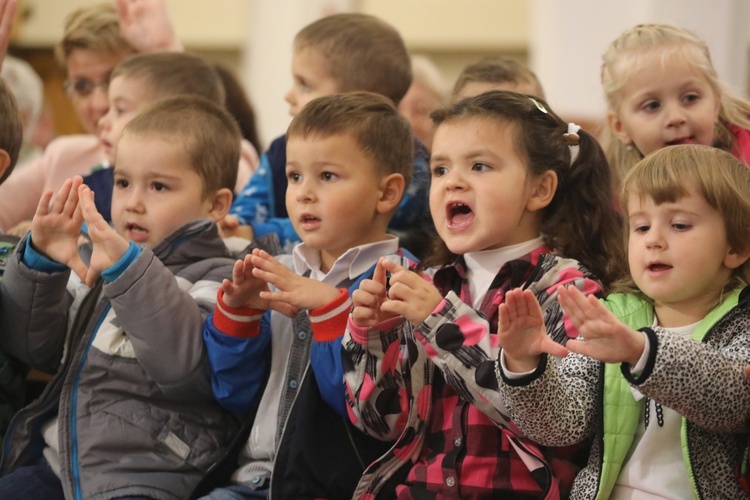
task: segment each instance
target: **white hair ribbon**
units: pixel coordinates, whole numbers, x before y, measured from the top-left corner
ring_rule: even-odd
[[[568,125],[567,133],[563,134],[568,144],[570,151],[570,158],[571,156],[570,164],[571,166],[575,162],[579,153],[580,147],[579,145],[580,141],[580,137],[577,132],[582,128],[581,127],[571,122]]]

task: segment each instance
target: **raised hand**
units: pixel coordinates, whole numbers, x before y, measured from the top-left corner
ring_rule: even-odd
[[[12,30],[12,24],[14,19],[16,8],[16,0],[0,0],[0,69],[5,57],[6,56]]]
[[[84,281],[87,269],[78,253],[78,241],[83,220],[79,205],[78,187],[82,184],[82,179],[79,175],[64,182],[52,203],[53,190],[46,190],[41,197],[31,224],[31,241],[33,248],[45,256],[68,267]]]
[[[78,189],[81,211],[88,228],[88,233],[93,245],[93,249],[89,266],[84,281],[89,287],[93,287],[101,272],[109,268],[121,259],[129,247],[129,242],[115,231],[106,221],[97,210],[94,201],[94,194],[87,185],[80,185]]]
[[[221,286],[224,293],[223,301],[227,306],[235,308],[247,308],[260,309],[264,310],[269,308],[268,301],[260,298],[260,292],[267,289],[267,283],[261,279],[254,277],[252,273],[253,268],[252,261],[252,254],[247,254],[245,258],[237,261],[233,267],[232,280],[224,279]]]
[[[268,253],[262,250],[256,249],[252,252],[253,275],[277,287],[277,291],[262,291],[260,297],[269,301],[271,308],[288,315],[287,312],[302,310],[312,310],[323,306],[335,300],[339,295],[339,290],[332,285],[298,275],[287,267],[279,262]]]
[[[117,8],[120,24],[121,33],[131,46],[140,52],[171,51],[183,51],[184,47],[177,38],[167,9],[166,0],[117,0]]]
[[[620,321],[592,295],[586,296],[574,287],[558,287],[558,297],[566,315],[586,341],[572,340],[567,341],[567,347],[570,351],[582,354],[606,363],[613,363],[626,362],[634,366],[643,354],[645,343],[644,334],[629,327]]]
[[[439,291],[421,276],[387,259],[383,259],[382,264],[384,269],[390,273],[390,287],[387,294],[387,299],[381,306],[382,311],[395,315],[401,315],[415,325],[422,323],[437,307],[443,299]]]
[[[383,262],[386,260],[382,258],[377,263],[372,279],[366,279],[361,282],[359,288],[352,293],[352,300],[353,304],[352,319],[357,326],[364,327],[371,327],[395,315],[393,314],[384,313],[381,309],[383,303],[387,298],[386,291],[387,274]]]
[[[507,292],[503,302],[498,309],[498,342],[502,346],[506,367],[513,372],[525,372],[533,370],[538,366],[540,354],[545,353],[560,357],[567,356],[567,349],[548,337],[544,323],[543,314],[540,306],[532,291],[528,290],[515,289]]]

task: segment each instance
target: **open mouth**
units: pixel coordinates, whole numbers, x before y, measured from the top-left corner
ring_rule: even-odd
[[[473,212],[469,206],[461,202],[456,202],[448,205],[447,208],[447,215],[448,225],[452,227],[458,227],[458,228],[467,226],[474,220],[475,216]]]
[[[311,223],[320,221],[320,219],[319,218],[309,214],[302,214],[300,217],[300,222],[305,223]]]
[[[129,223],[126,226],[126,230],[131,233],[136,234],[146,234],[147,230],[144,228],[135,224]]]
[[[647,270],[654,272],[664,271],[668,270],[672,268],[672,266],[666,264],[660,263],[652,263],[647,266]]]

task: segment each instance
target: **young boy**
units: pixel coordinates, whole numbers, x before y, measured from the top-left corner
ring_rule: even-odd
[[[12,173],[16,164],[22,144],[23,129],[21,117],[13,95],[4,81],[0,77],[0,116],[3,120],[0,124],[0,184]],[[17,362],[6,357],[4,353],[0,350],[0,439],[3,435],[13,415],[24,403],[24,370]],[[7,248],[13,248],[11,243]],[[1,259],[5,260],[6,254]]]
[[[224,282],[213,315],[208,319],[204,336],[212,367],[212,384],[218,401],[232,411],[258,413],[239,437],[243,446],[238,458],[230,456],[215,473],[231,469],[231,487],[216,490],[207,498],[222,498],[228,488],[238,499],[268,494],[269,486],[275,498],[350,498],[365,467],[390,445],[374,441],[349,425],[346,415],[341,360],[341,340],[351,305],[350,294],[362,280],[371,276],[379,257],[386,255],[405,263],[413,262],[408,253],[399,249],[398,239],[386,233],[388,222],[397,209],[412,172],[413,141],[410,127],[388,99],[376,94],[359,92],[321,97],[310,102],[294,119],[288,129],[286,206],[292,223],[302,239],[290,255],[275,259],[258,250],[236,264],[232,282]],[[271,368],[266,385],[264,363],[270,356]],[[292,320],[278,312],[265,312],[271,306],[291,314]],[[266,281],[274,287],[274,293],[267,291]]]
[[[112,73],[108,91],[109,111],[99,120],[98,135],[110,166],[114,164],[114,153],[124,126],[150,104],[160,99],[179,96],[196,96],[205,98],[218,105],[224,105],[225,93],[220,76],[213,66],[201,58],[183,53],[164,52],[131,56],[116,66]],[[84,182],[96,193],[96,208],[110,222],[110,207],[113,184],[112,169],[101,167],[84,178]],[[240,161],[238,165],[238,179],[232,189],[239,191],[249,178],[251,173],[251,164],[247,161]],[[243,159],[247,159],[247,149],[254,150],[247,141],[243,141]]]
[[[223,278],[230,277],[233,264],[214,224],[229,210],[239,154],[239,130],[226,111],[201,98],[182,97],[163,100],[143,112],[126,126],[116,152],[115,185],[112,203],[113,229],[95,209],[92,192],[76,177],[65,182],[54,200],[52,190],[46,191],[39,203],[30,232],[10,260],[0,291],[0,348],[31,365],[56,375],[42,395],[14,417],[4,444],[0,486],[4,498],[184,498],[225,449],[238,426],[234,417],[214,401],[201,332]],[[79,233],[85,220],[92,244],[78,249]]]
[[[539,97],[545,98],[543,89],[535,73],[526,66],[511,58],[502,56],[488,56],[464,68],[456,80],[452,93],[452,100],[457,101],[466,97],[471,97],[492,90],[508,90]]]
[[[285,97],[290,106],[290,113],[293,117],[313,98],[342,92],[369,91],[384,95],[397,105],[408,90],[412,79],[410,58],[402,39],[394,28],[378,18],[364,14],[347,13],[325,17],[303,28],[295,37],[292,59],[293,85]],[[260,166],[233,204],[229,216],[219,225],[224,234],[252,239],[270,233],[278,234],[285,249],[289,251],[301,239],[295,232],[282,201],[287,185],[285,136],[275,139],[261,158]],[[406,246],[416,253],[424,244],[433,227],[427,203],[429,181],[428,150],[416,140],[412,180],[396,213],[392,219],[389,228],[412,240]]]

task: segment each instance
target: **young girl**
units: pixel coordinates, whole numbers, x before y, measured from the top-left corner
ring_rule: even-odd
[[[576,478],[572,495],[578,498],[745,498],[734,472],[742,460],[750,411],[750,384],[742,369],[750,359],[750,297],[746,285],[750,277],[750,170],[730,154],[711,147],[696,145],[664,148],[641,161],[622,181],[622,202],[627,216],[630,280],[622,285],[623,293],[610,295],[603,304],[570,288],[557,290],[567,317],[584,339],[568,341],[567,347],[572,353],[559,365],[544,362],[543,352],[559,354],[562,347],[548,343],[538,306],[526,291],[510,291],[500,313],[499,340],[503,348],[498,377],[511,417],[525,435],[547,445],[565,446],[595,435],[588,465]],[[552,406],[539,401],[556,401]]]
[[[711,145],[732,153],[747,165],[750,160],[750,103],[729,95],[712,64],[706,44],[691,33],[673,26],[660,24],[642,24],[626,31],[610,45],[604,56],[601,76],[603,88],[608,107],[608,129],[605,133],[605,148],[611,167],[620,178],[639,160],[648,154],[665,146],[691,143]]]
[[[423,276],[382,260],[372,280],[365,280],[353,295],[354,309],[343,341],[346,393],[351,421],[367,433],[396,443],[390,452],[371,465],[363,476],[355,496],[369,499],[391,478],[384,492],[403,498],[467,498],[503,495],[514,498],[560,498],[569,490],[578,467],[570,459],[576,450],[545,449],[519,435],[499,400],[495,377],[497,309],[507,291],[520,286],[533,291],[545,310],[545,320],[552,338],[563,344],[569,336],[555,293],[558,284],[567,284],[596,295],[616,275],[620,241],[619,222],[611,205],[610,175],[603,153],[591,135],[563,122],[541,100],[512,92],[494,91],[463,100],[432,115],[436,125],[431,162],[432,179],[430,195],[431,213],[440,239],[427,265],[434,266]],[[407,476],[397,478],[393,473],[408,462]]]

